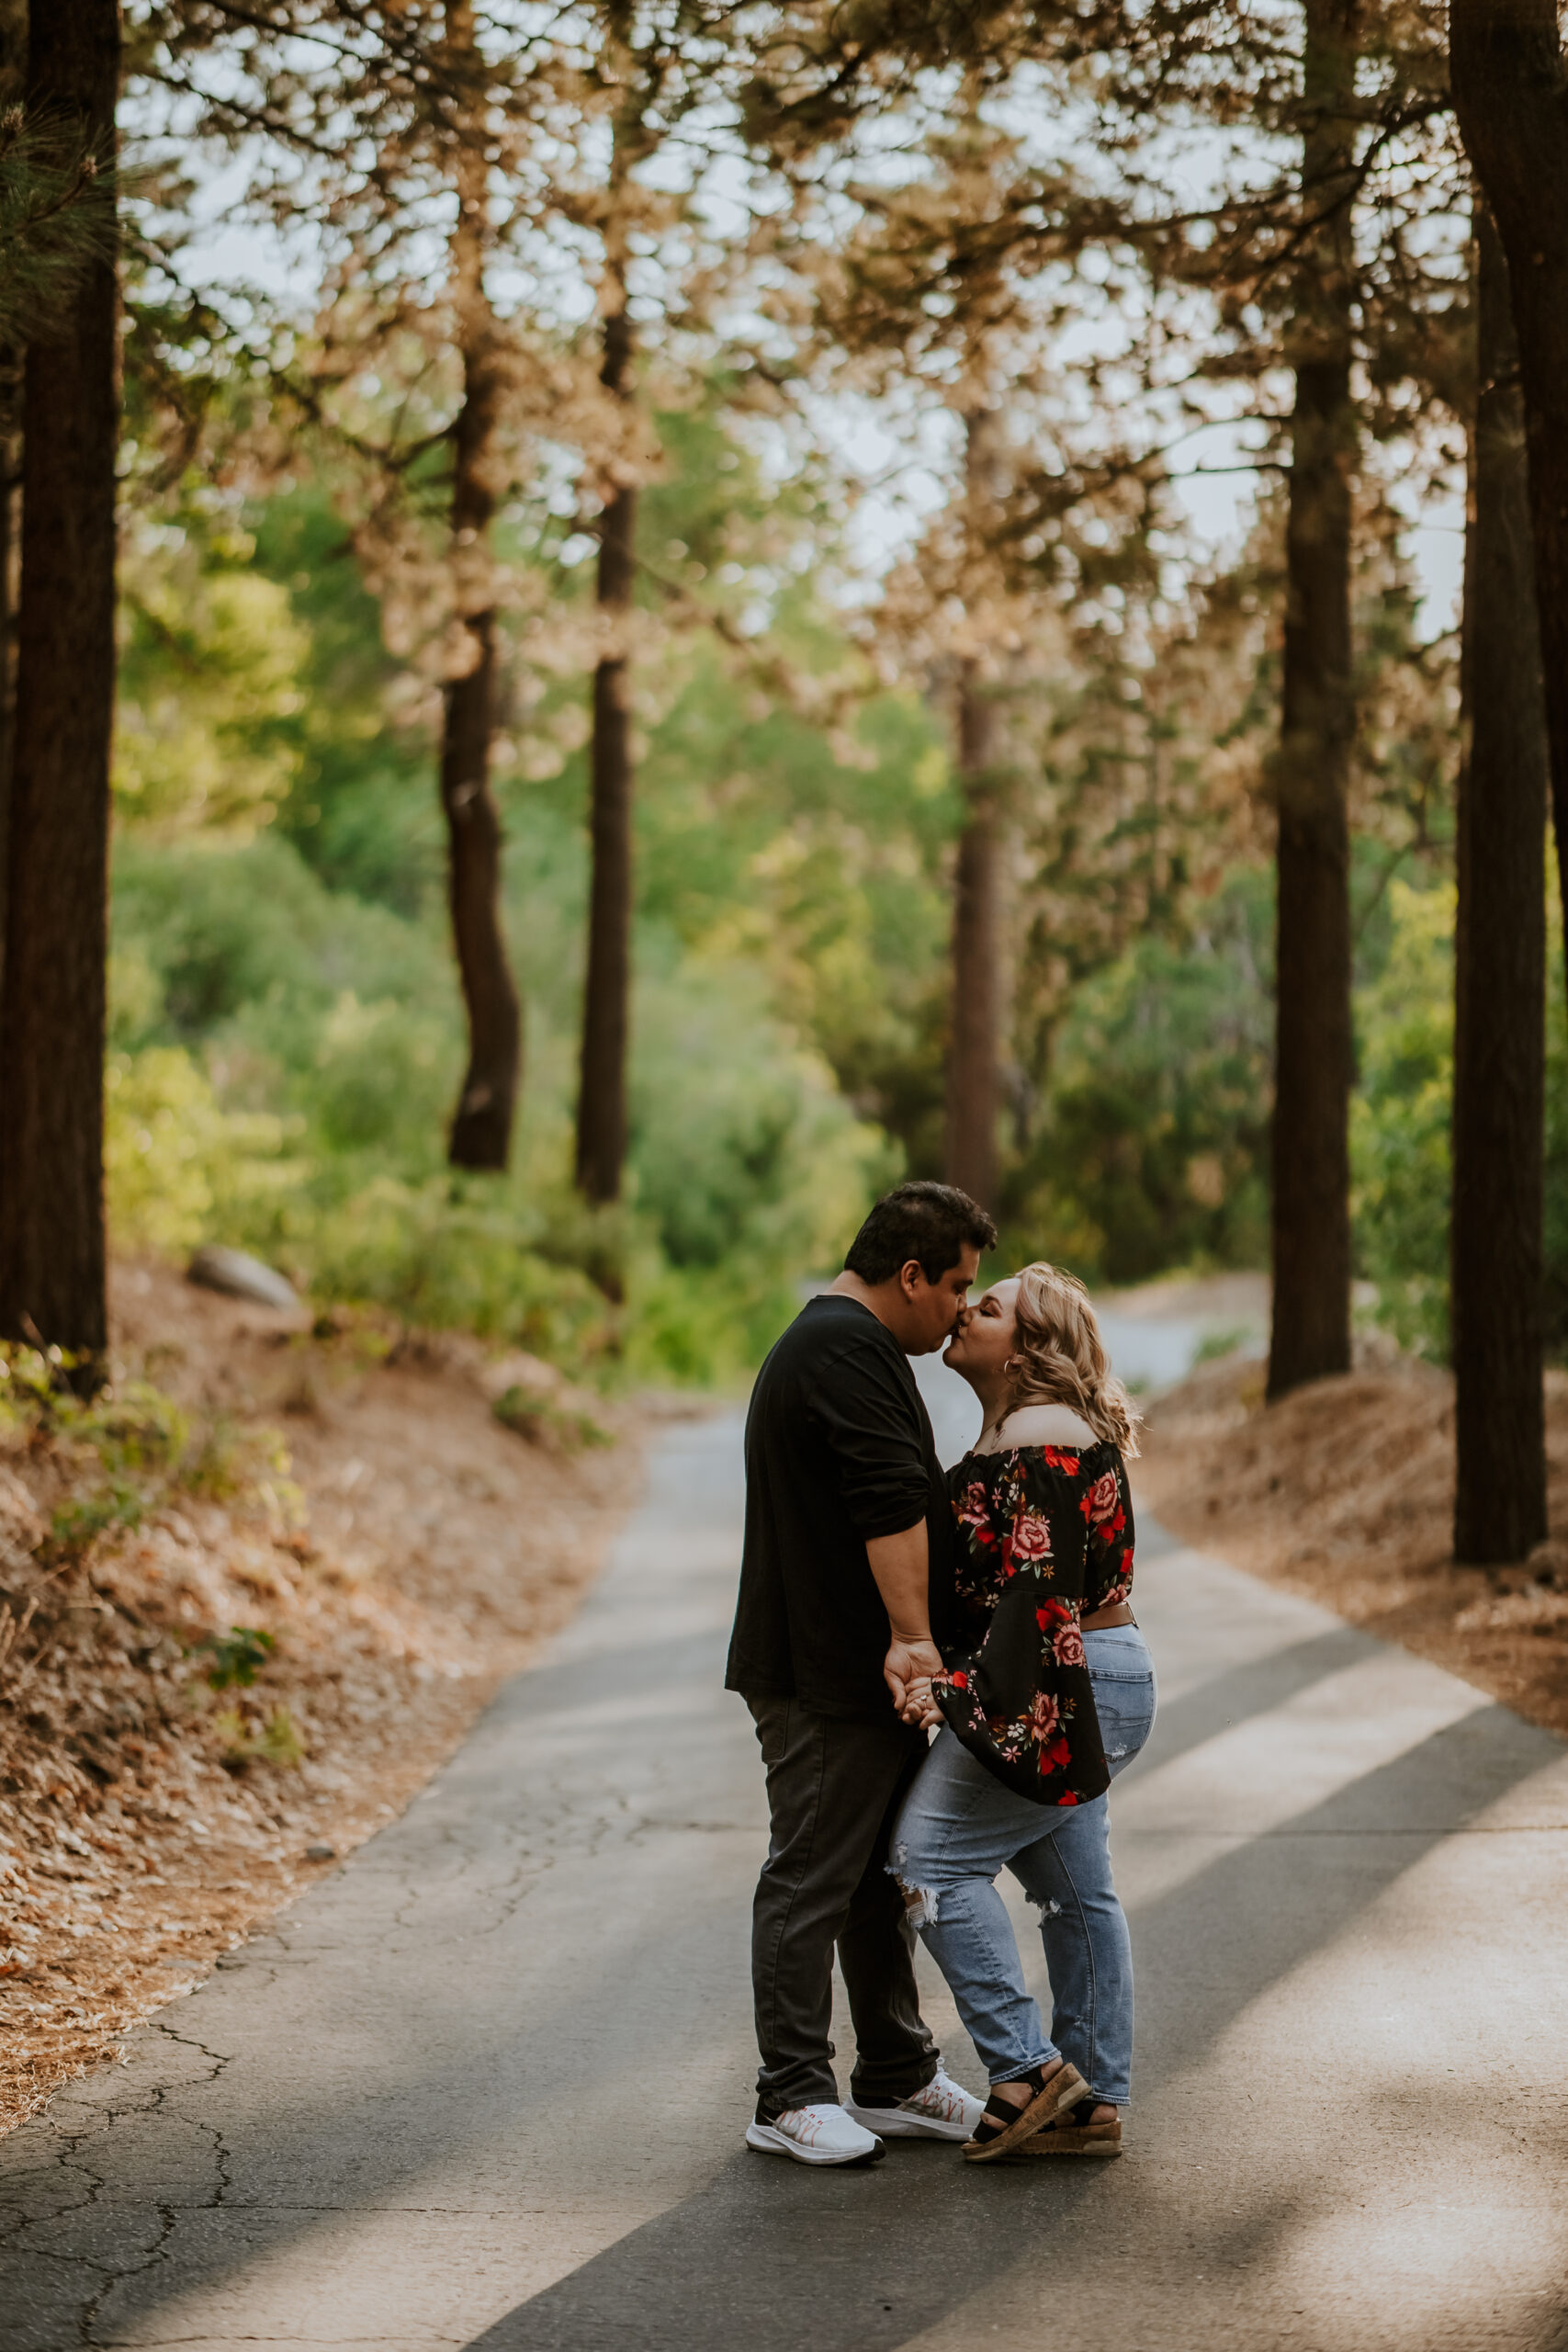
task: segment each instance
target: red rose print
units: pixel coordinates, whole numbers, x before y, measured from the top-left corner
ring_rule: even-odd
[[[1100,1526],[1111,1519],[1117,1510],[1119,1497],[1118,1480],[1115,1471],[1107,1471],[1097,1480],[1089,1496],[1089,1515],[1095,1525]]]
[[[1045,1466],[1068,1476],[1076,1476],[1079,1468],[1079,1457],[1061,1452],[1050,1446],[1042,1448],[1043,1459]]]
[[[978,1528],[987,1524],[986,1493],[983,1484],[976,1480],[968,1487],[955,1503],[955,1513],[959,1525]]]
[[[1043,1745],[1055,1733],[1059,1720],[1059,1710],[1055,1699],[1047,1693],[1040,1692],[1035,1695],[1028,1715],[1029,1729],[1034,1740]]]
[[[1076,1805],[1078,1801],[1077,1795],[1070,1792],[1064,1793],[1058,1801],[1062,1805]]]
[[[1035,1611],[1037,1624],[1043,1632],[1049,1633],[1056,1623],[1070,1621],[1074,1613],[1066,1602],[1055,1599],[1049,1599]]]
[[[1076,1624],[1068,1623],[1056,1632],[1052,1642],[1053,1653],[1058,1664],[1065,1667],[1082,1667],[1086,1662],[1086,1656],[1080,1632]]]
[[[1028,1563],[1051,1556],[1052,1547],[1049,1521],[1043,1514],[1026,1509],[1020,1511],[1013,1523],[1010,1541],[1011,1555],[1016,1562]]]

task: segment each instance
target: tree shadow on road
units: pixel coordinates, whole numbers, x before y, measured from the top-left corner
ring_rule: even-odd
[[[1081,2207],[1098,2184],[1081,2173],[1043,2165],[965,2167],[952,2146],[892,2143],[886,2161],[867,2170],[816,2171],[742,2149],[703,2192],[640,2228],[497,2323],[468,2347],[470,2352],[778,2352],[806,2344],[816,2352],[878,2352],[904,2342],[1032,2250],[1049,2263],[1058,2233],[1064,2257]]]
[[[467,2348],[478,2352],[765,2352],[807,2342],[817,2352],[875,2352],[906,2342],[1027,2258],[1047,2278],[1071,2263],[1083,2229],[1118,2208],[1144,2158],[1090,2169],[1037,2163],[964,2168],[953,2149],[893,2144],[886,2162],[864,2172],[816,2172],[755,2154],[737,2154],[706,2188],[630,2233],[496,2323]],[[1147,2046],[1159,2053],[1140,2074],[1143,2096],[1205,2065],[1229,2028],[1255,2000],[1327,1944],[1423,1856],[1562,1753],[1559,1743],[1495,1706],[1478,1709],[1269,1833],[1237,1845],[1134,1915]],[[1348,1661],[1338,1636],[1300,1647],[1327,1673]],[[1335,1841],[1333,1867],[1304,1867],[1301,1841]],[[1279,1689],[1259,1668],[1258,1704],[1278,1704]]]
[[[865,2173],[816,2173],[737,2148],[705,2187],[521,2304],[476,2340],[472,2352],[557,2345],[581,2352],[765,2352],[805,2340],[815,2352],[866,2352],[908,2342],[1022,2261],[1039,2264],[1041,2282],[1146,2194],[1158,2145],[1137,2140],[1121,2165],[964,2168],[951,2147],[895,2144],[886,2163]],[[476,2069],[476,2106],[496,2054],[479,2041],[446,2040],[405,1999],[394,2020],[423,2062],[393,2084],[355,2086],[341,2065],[284,2113],[255,2109],[254,2075],[234,2157],[238,2191],[210,2188],[213,2140],[234,2101],[238,2064],[224,2082],[204,2063],[200,2080],[165,2101],[163,2075],[139,2087],[136,2113],[117,2111],[118,2091],[84,2106],[82,2163],[102,2187],[63,2220],[17,2233],[7,2265],[18,2346],[144,2336],[150,2316],[310,2235],[325,2213],[368,2209],[448,2159],[453,2067]],[[1140,2100],[1199,2079],[1245,2010],[1329,1944],[1432,1849],[1563,1754],[1561,1743],[1495,1705],[1481,1707],[1260,1837],[1229,1843],[1190,1877],[1133,1913],[1140,1971]],[[1272,1706],[1377,1646],[1337,1628],[1212,1678],[1168,1708],[1160,1745],[1168,1756]],[[604,2129],[637,2135],[637,2048],[620,2045],[613,2007],[598,2038],[604,2072],[579,2088],[618,2118]],[[479,1744],[462,1805],[518,1804],[504,1754]],[[558,1986],[576,2019],[615,1999],[619,1957],[606,1950],[604,1977]],[[59,2129],[28,2128],[10,2146],[10,2172],[60,2161]],[[546,2107],[574,2091],[570,2074],[546,2067],[531,2078]],[[90,2335],[76,2331],[83,2262],[102,2307]],[[197,2037],[221,2033],[222,2012],[191,2009],[178,2022]],[[178,2182],[179,2225],[161,2233],[159,2200]],[[445,1810],[419,1835],[435,1856],[448,1833]],[[658,1971],[646,1920],[641,1962]],[[674,2028],[677,2041],[703,2027],[694,2016]],[[682,1933],[694,1924],[690,1894],[682,1897]],[[400,1871],[412,1868],[405,1826]]]

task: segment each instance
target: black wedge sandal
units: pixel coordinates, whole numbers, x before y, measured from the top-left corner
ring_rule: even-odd
[[[1074,2107],[1088,2095],[1088,2085],[1071,2063],[1059,2059],[1052,2068],[1034,2068],[1016,2079],[1028,2085],[1032,2097],[1021,2109],[999,2098],[994,2089],[971,2139],[961,2150],[965,2160],[978,2163],[993,2161],[1041,2131],[1062,2110]]]

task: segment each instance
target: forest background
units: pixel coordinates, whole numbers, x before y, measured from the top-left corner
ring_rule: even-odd
[[[1277,349],[1219,364],[1234,325],[1184,286],[1174,322],[1129,238],[1071,239],[1014,276],[956,361],[863,316],[896,189],[982,217],[1022,171],[1065,170],[1060,124],[1043,159],[1005,75],[979,95],[958,67],[910,85],[866,152],[852,124],[806,193],[776,150],[760,168],[710,83],[703,173],[644,175],[658,198],[622,254],[643,347],[630,697],[637,768],[629,1122],[624,1199],[591,1206],[572,1181],[589,873],[590,689],[606,428],[581,390],[596,371],[613,160],[602,103],[575,154],[576,228],[542,210],[506,266],[523,390],[491,538],[501,578],[493,790],[506,834],[502,925],[525,1007],[525,1071],[509,1170],[476,1176],[447,1165],[447,1128],[465,1055],[437,781],[455,556],[430,531],[459,384],[434,327],[453,268],[438,215],[419,226],[389,306],[334,173],[302,177],[276,94],[256,100],[220,8],[145,17],[121,130],[141,140],[128,345],[107,1155],[111,1229],[125,1250],[249,1246],[311,1288],[636,1375],[711,1382],[746,1371],[887,1182],[943,1171],[953,861],[965,816],[954,707],[976,681],[999,740],[1002,1137],[996,1199],[1007,1257],[1053,1256],[1099,1284],[1267,1261],[1273,918],[1269,759],[1277,739],[1288,389]],[[1394,400],[1372,381],[1356,515],[1352,895],[1358,1074],[1351,1146],[1357,1271],[1404,1345],[1445,1355],[1459,641],[1421,608],[1407,537],[1425,503],[1455,499],[1463,440],[1429,396]],[[964,575],[950,542],[976,499],[955,394],[982,342],[1006,467],[1052,481],[1027,578]],[[1549,988],[1547,1240],[1550,1340],[1568,1326],[1568,1065],[1559,984]],[[1468,219],[1445,190],[1452,153],[1409,150],[1392,165],[1449,226],[1430,264],[1433,315],[1462,307]],[[1194,542],[1171,478],[1209,458],[1260,485],[1219,558]],[[919,484],[912,506],[868,481],[856,431],[874,404],[886,475]],[[1091,106],[1065,144],[1121,168]],[[221,220],[223,254],[266,254],[260,274],[200,259]],[[552,270],[601,291],[585,305],[550,291]]]

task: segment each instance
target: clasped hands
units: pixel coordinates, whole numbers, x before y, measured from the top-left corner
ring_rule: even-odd
[[[925,1729],[941,1724],[943,1719],[932,1694],[932,1677],[944,1670],[941,1653],[929,1636],[906,1639],[895,1635],[885,1658],[884,1675],[897,1712],[906,1724]]]

